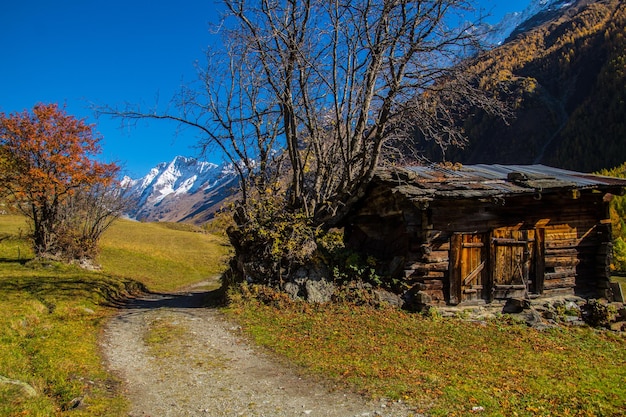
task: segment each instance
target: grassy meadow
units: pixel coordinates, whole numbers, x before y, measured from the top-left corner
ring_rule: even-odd
[[[99,260],[104,272],[117,276],[126,276],[142,282],[152,291],[172,291],[217,276],[223,271],[230,252],[230,248],[225,238],[205,233],[199,228],[189,225],[170,223],[144,223],[128,221],[118,221],[107,231],[102,240]]]
[[[626,340],[625,335],[589,328],[558,328],[542,331],[533,329],[506,316],[482,323],[455,318],[427,317],[390,308],[375,309],[354,305],[313,306],[298,302],[290,302],[278,296],[269,305],[244,297],[235,297],[237,302],[229,307],[230,315],[236,319],[255,342],[285,357],[308,371],[373,397],[406,402],[416,407],[423,415],[440,416],[623,416],[626,411]]]
[[[225,310],[255,342],[294,362],[304,371],[373,397],[410,403],[427,416],[621,416],[626,408],[626,340],[625,335],[582,327],[538,331],[504,317],[484,323],[415,314],[384,308],[376,309],[348,304],[318,306],[291,301],[277,294],[274,302],[263,304],[249,297],[233,294],[233,303]],[[104,236],[99,261],[104,269],[92,273],[77,267],[33,261],[28,243],[23,237],[26,227],[22,217],[2,215],[0,219],[0,398],[0,416],[126,416],[128,408],[118,380],[104,369],[97,342],[104,324],[116,311],[120,300],[145,286],[152,291],[172,291],[203,281],[220,273],[230,250],[223,239],[189,226],[118,221]],[[172,329],[163,327],[146,334],[146,341],[158,356],[160,342],[172,337]]]
[[[28,242],[23,237],[28,227],[20,216],[0,215],[0,347],[0,416],[125,416],[128,408],[118,381],[104,369],[98,345],[98,338],[107,319],[118,311],[116,307],[124,297],[139,292],[143,285],[154,291],[171,291],[216,275],[221,271],[228,248],[221,239],[189,228],[182,230],[179,226],[163,224],[158,225],[119,221],[108,230],[103,240],[101,257],[102,271],[90,272],[77,267],[48,262],[33,261]]]

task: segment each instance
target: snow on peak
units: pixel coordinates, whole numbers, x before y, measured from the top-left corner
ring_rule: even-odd
[[[515,31],[525,31],[524,24],[530,19],[543,12],[554,12],[574,4],[577,0],[531,0],[527,7],[523,10],[506,14],[499,23],[492,26],[488,25],[485,40],[487,44],[496,46],[501,44]]]
[[[130,195],[137,203],[137,207],[134,211],[138,212],[148,207],[156,207],[165,199],[171,196],[183,197],[201,191],[205,191],[218,186],[233,179],[233,175],[229,173],[228,165],[220,166],[210,162],[200,161],[195,158],[176,156],[172,161],[160,163],[149,171],[144,177],[137,179],[126,177],[122,178],[122,185],[129,188]]]

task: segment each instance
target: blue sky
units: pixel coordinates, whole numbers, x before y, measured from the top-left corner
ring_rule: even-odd
[[[0,14],[0,111],[10,113],[30,110],[38,102],[64,104],[68,113],[96,124],[96,129],[103,137],[101,159],[118,162],[134,178],[142,176],[158,163],[172,160],[175,155],[197,156],[197,139],[190,130],[176,135],[175,125],[157,121],[143,121],[132,127],[120,128],[120,121],[103,116],[96,120],[90,108],[91,103],[114,106],[129,103],[151,106],[157,101],[162,105],[167,104],[183,83],[191,82],[196,79],[195,63],[202,60],[207,47],[216,41],[209,31],[210,23],[218,19],[218,4],[216,0],[181,0],[177,1],[149,0],[63,0],[49,1],[9,0],[3,4]],[[475,4],[492,15],[487,21],[495,23],[507,12],[524,10],[530,0],[509,1],[481,0]],[[219,157],[210,155],[205,159],[217,163],[221,162]]]

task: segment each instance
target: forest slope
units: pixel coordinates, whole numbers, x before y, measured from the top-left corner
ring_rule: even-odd
[[[579,1],[560,16],[529,31],[518,35],[500,47],[481,55],[471,67],[479,76],[481,83],[499,94],[511,104],[515,115],[508,123],[476,111],[463,122],[470,141],[464,149],[448,149],[444,157],[440,150],[428,143],[424,143],[426,156],[433,161],[445,160],[467,164],[484,163],[523,164],[539,163],[588,172],[619,165],[626,160],[626,31],[626,4],[618,0],[593,1]]]

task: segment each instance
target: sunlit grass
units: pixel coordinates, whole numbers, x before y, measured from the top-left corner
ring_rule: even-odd
[[[74,266],[35,260],[25,235],[28,229],[24,217],[0,214],[0,416],[125,416],[128,406],[119,382],[105,370],[98,344],[104,323],[118,311],[115,306],[129,294],[138,292],[144,284],[153,290],[171,290],[219,274],[227,248],[219,239],[184,228],[176,226],[119,222],[108,231],[104,239],[101,259],[103,272],[89,272]]]
[[[0,384],[0,416],[60,416],[68,414],[79,416],[121,416],[126,408],[126,401],[118,390],[114,389],[118,382],[104,370],[97,342],[101,327],[105,319],[114,311],[106,305],[128,294],[137,284],[131,281],[109,277],[95,273],[87,273],[77,268],[56,264],[23,263],[5,258],[0,264],[0,358],[0,375],[12,381],[17,381],[25,385]],[[24,386],[33,388],[36,395],[30,396]]]
[[[224,270],[230,248],[223,238],[201,232],[188,226],[154,223],[143,223],[128,221],[117,221],[103,236],[99,260],[105,272],[138,280],[145,284],[151,291],[170,291],[217,276]]]
[[[485,416],[619,416],[626,408],[626,340],[623,335],[586,328],[569,328],[539,331],[501,319],[485,323],[477,323],[455,319],[431,319],[393,309],[375,309],[350,305],[311,306],[295,303],[276,308],[249,301],[231,307],[230,312],[256,342],[268,347],[314,373],[347,385],[367,395],[405,401],[433,416],[466,416],[477,410]]]
[[[619,283],[622,291],[622,293],[625,297],[626,295],[626,276],[620,275],[615,275],[610,279],[614,282],[615,282]]]

